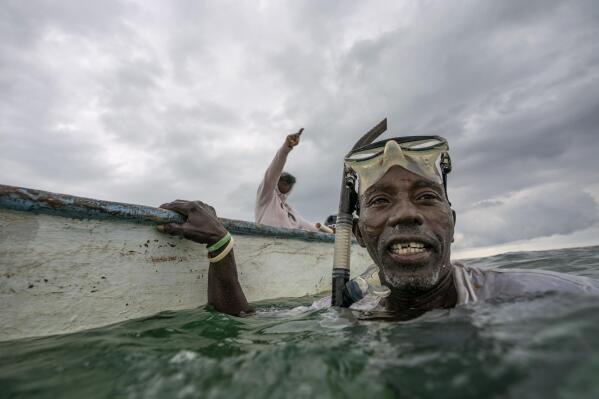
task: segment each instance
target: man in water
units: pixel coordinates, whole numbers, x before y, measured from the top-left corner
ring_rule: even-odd
[[[434,152],[409,149],[406,143],[400,145],[393,139],[383,142],[375,155],[363,158],[370,162],[366,167],[359,166],[363,161],[349,165],[356,171],[359,181],[359,218],[354,224],[354,234],[360,244],[366,248],[379,269],[378,277],[386,292],[377,301],[375,307],[399,318],[410,318],[432,309],[449,308],[486,299],[552,292],[583,293],[599,294],[599,282],[588,278],[540,270],[480,269],[450,262],[450,248],[453,240],[456,216],[449,203],[445,187],[445,176],[441,179]],[[239,284],[231,239],[227,240],[228,233],[218,219],[213,208],[201,202],[176,201],[161,206],[187,216],[187,222],[182,225],[170,224],[159,226],[160,231],[179,235],[200,243],[208,244],[211,262],[209,271],[208,302],[218,310],[230,314],[240,314],[252,311]],[[366,290],[361,283],[362,291],[355,295],[357,284],[350,282],[346,287],[346,307],[361,299]]]
[[[264,178],[259,187],[257,193],[255,211],[255,219],[256,223],[264,224],[276,227],[292,228],[313,231],[318,231],[314,223],[309,222],[303,218],[300,214],[287,203],[287,198],[296,181],[295,177],[288,173],[283,171],[288,155],[299,143],[303,128],[296,133],[288,135],[283,145],[277,152],[266,172]]]

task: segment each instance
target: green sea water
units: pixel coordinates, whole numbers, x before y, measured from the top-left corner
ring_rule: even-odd
[[[599,398],[599,298],[548,294],[498,300],[459,307],[450,311],[434,311],[410,322],[358,321],[350,313],[309,307],[317,298],[286,299],[257,303],[258,314],[245,318],[228,316],[206,308],[162,313],[149,318],[129,321],[106,327],[73,334],[0,343],[0,398],[380,398]],[[599,278],[599,246],[564,250],[507,254],[466,262],[481,267],[539,268]]]

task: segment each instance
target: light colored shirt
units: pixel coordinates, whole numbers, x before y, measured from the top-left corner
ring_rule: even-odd
[[[284,167],[291,148],[284,144],[277,152],[266,172],[264,178],[259,187],[257,193],[255,211],[255,219],[256,223],[279,227],[312,231],[318,231],[314,224],[305,219],[294,209],[287,202],[287,195],[281,193],[278,189],[278,182]]]
[[[457,263],[453,263],[454,282],[457,293],[457,306],[501,297],[505,298],[523,296],[521,295],[553,292],[586,295],[599,295],[599,280],[562,273],[536,269],[482,269]],[[350,309],[359,310],[374,310],[379,307],[380,297],[370,294],[352,305]]]
[[[458,305],[471,303],[499,297],[515,297],[527,294],[543,293],[550,292],[599,295],[599,280],[562,273],[536,269],[483,269],[456,264],[454,268],[454,281],[458,295]]]

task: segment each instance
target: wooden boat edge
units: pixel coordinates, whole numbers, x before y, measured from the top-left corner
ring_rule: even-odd
[[[151,225],[156,225],[166,223],[183,223],[183,217],[175,212],[159,208],[142,205],[100,200],[21,187],[5,185],[0,185],[0,208],[12,210],[44,214],[76,219],[108,220]],[[239,220],[224,218],[219,218],[232,234],[250,235],[294,239],[306,241],[327,242],[334,242],[334,235],[325,233],[304,231],[304,230],[280,228]]]

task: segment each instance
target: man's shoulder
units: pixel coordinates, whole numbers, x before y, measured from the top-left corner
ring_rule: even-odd
[[[499,296],[516,296],[529,293],[556,292],[599,294],[599,280],[592,279],[587,277],[552,271],[539,269],[495,268],[482,268],[455,262],[454,264],[456,279],[456,285],[459,291],[459,285],[465,285],[468,291],[479,299],[486,299]]]

